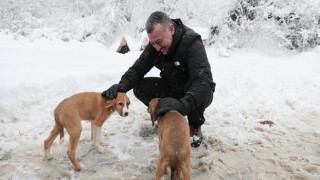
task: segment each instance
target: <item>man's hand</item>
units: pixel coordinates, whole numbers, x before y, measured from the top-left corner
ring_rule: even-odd
[[[102,92],[102,96],[107,99],[113,99],[117,97],[118,92],[124,92],[123,89],[123,87],[119,84],[115,84],[113,85],[108,89]]]
[[[157,116],[158,116],[162,115],[171,110],[175,110],[181,113],[184,111],[184,108],[181,102],[175,99],[170,97],[165,97],[167,98],[161,98],[157,107],[156,112]]]

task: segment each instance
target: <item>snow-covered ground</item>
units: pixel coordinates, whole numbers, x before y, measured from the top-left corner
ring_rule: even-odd
[[[71,42],[40,40],[31,42],[22,39],[16,40],[9,35],[0,34],[0,179],[153,179],[158,153],[158,140],[156,127],[152,126],[145,106],[134,97],[132,91],[127,92],[131,100],[130,114],[126,119],[114,113],[103,126],[101,141],[107,150],[105,154],[98,154],[90,138],[90,123],[83,121],[83,130],[78,148],[78,158],[86,167],[85,171],[78,172],[74,170],[66,154],[68,143],[60,145],[57,138],[52,148],[54,159],[50,161],[43,161],[43,142],[54,125],[53,110],[60,101],[73,94],[84,91],[103,91],[113,84],[118,82],[123,73],[128,69],[139,56],[140,52],[130,52],[124,55],[116,53],[95,42]],[[192,179],[319,179],[320,173],[320,46],[311,51],[299,53],[287,52],[275,55],[266,54],[250,49],[234,51],[228,56],[220,49],[208,48],[207,52],[211,63],[214,80],[217,84],[214,100],[205,113],[206,121],[203,126],[204,142],[200,148],[193,148],[191,153]],[[274,122],[272,126],[259,123],[266,120]],[[158,71],[154,70],[149,75],[158,75]]]

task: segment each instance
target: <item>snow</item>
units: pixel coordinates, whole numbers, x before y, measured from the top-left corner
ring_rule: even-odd
[[[135,50],[125,54],[119,54],[95,41],[84,42],[37,39],[32,41],[0,33],[0,179],[148,179],[153,179],[155,172],[156,162],[158,155],[158,139],[156,127],[151,125],[150,117],[145,106],[135,98],[131,90],[127,93],[131,100],[129,117],[124,118],[114,113],[106,122],[102,129],[101,144],[107,148],[106,154],[99,154],[90,139],[90,123],[83,121],[83,130],[77,152],[78,159],[87,168],[80,173],[74,170],[66,154],[68,141],[60,146],[57,138],[51,150],[55,158],[50,161],[44,161],[43,142],[50,132],[54,124],[53,111],[59,102],[70,95],[84,91],[94,91],[101,92],[120,80],[123,74],[139,56],[141,52]],[[287,52],[280,54],[268,54],[252,49],[243,49],[221,54],[221,49],[207,48],[207,53],[211,64],[214,80],[217,84],[214,100],[205,113],[206,122],[203,126],[204,142],[200,148],[192,148],[191,158],[192,172],[192,179],[318,179],[320,174],[320,122],[320,46],[312,50],[301,53]],[[273,121],[273,126],[263,125],[259,121]],[[158,70],[151,70],[149,76],[158,76]]]
[[[193,27],[188,25],[188,27],[189,27],[191,28],[201,36],[202,40],[207,40],[209,37],[209,33],[210,35],[209,30],[210,29],[203,27]]]

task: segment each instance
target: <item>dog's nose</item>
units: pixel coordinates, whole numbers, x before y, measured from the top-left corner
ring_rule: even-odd
[[[124,116],[128,116],[128,114],[130,113],[126,112],[125,111]]]

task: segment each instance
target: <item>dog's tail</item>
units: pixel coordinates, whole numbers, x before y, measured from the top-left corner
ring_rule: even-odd
[[[64,129],[60,122],[59,117],[57,116],[55,116],[55,120],[56,126],[59,132],[60,136],[60,142],[58,143],[62,144],[64,141]]]

